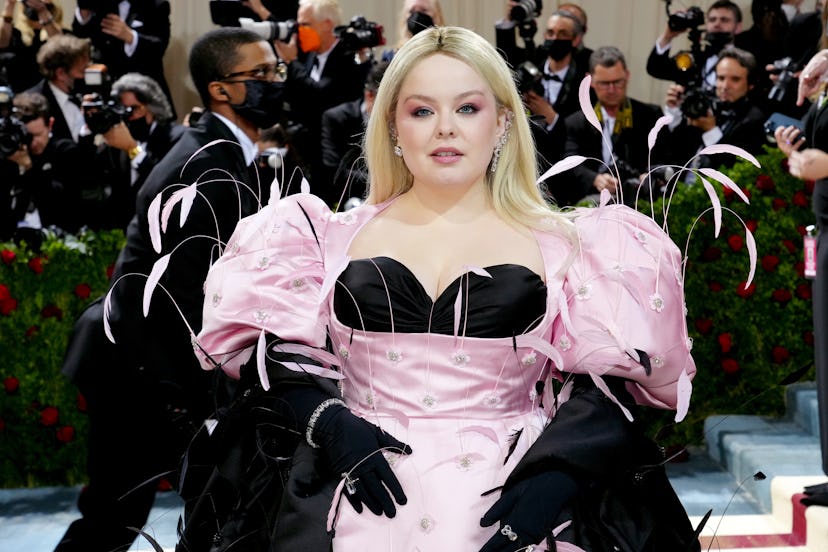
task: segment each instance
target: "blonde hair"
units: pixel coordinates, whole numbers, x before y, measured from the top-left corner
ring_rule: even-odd
[[[15,7],[14,20],[15,26],[21,33],[22,40],[25,46],[31,46],[33,42],[35,34],[39,32],[42,43],[49,39],[49,35],[45,28],[35,29],[32,25],[30,20],[25,16],[24,9],[24,4],[19,1]],[[52,6],[49,10],[55,22],[60,29],[63,30],[63,9],[59,0],[51,0],[50,4]]]
[[[409,30],[407,24],[407,20],[410,14],[412,5],[416,0],[406,0],[403,4],[400,12],[398,26],[398,39],[397,48],[401,47],[403,44],[413,36]],[[431,16],[435,26],[441,26],[445,25],[444,18],[439,0],[428,0],[431,4]]]
[[[337,26],[341,25],[343,20],[343,14],[340,6],[338,0],[300,0],[299,7],[310,7],[313,11],[313,16],[316,20],[323,19],[330,19]]]
[[[495,173],[487,171],[486,182],[495,211],[505,219],[524,225],[536,227],[548,226],[550,216],[559,217],[547,203],[536,182],[537,172],[534,142],[522,102],[507,64],[490,43],[472,31],[457,27],[432,27],[415,35],[395,54],[381,81],[364,137],[364,149],[370,178],[367,202],[377,204],[404,193],[412,187],[413,178],[402,158],[395,155],[391,130],[402,84],[413,67],[425,59],[437,53],[452,57],[470,66],[489,84],[501,113],[505,112],[512,122],[502,149]]]

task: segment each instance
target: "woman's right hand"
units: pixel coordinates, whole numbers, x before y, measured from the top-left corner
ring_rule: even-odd
[[[393,518],[396,514],[395,502],[400,505],[406,504],[407,498],[397,478],[383,455],[383,451],[405,454],[410,454],[412,449],[375,425],[354,414],[344,406],[329,407],[318,420],[313,432],[313,439],[320,447],[329,460],[332,472],[345,478],[346,486],[343,493],[357,512],[361,513],[365,504],[372,513]]]

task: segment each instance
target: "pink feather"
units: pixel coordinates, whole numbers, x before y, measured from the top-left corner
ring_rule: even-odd
[[[591,103],[590,93],[591,79],[591,75],[586,75],[582,80],[579,86],[579,95],[580,107],[586,118],[601,134],[602,132],[602,127],[599,121]]]
[[[709,168],[702,168],[698,171],[712,179],[717,181],[737,194],[744,203],[750,204],[750,200],[736,183],[728,176],[717,170]]]
[[[257,369],[261,384],[264,391],[268,391],[270,388],[270,384],[266,366],[266,334],[264,329],[262,329],[259,336],[257,344]]]
[[[179,227],[183,227],[186,221],[197,193],[197,182],[184,188],[181,195],[181,207],[179,221]]]
[[[150,204],[147,213],[149,236],[150,234],[151,243],[155,252],[160,253],[162,248],[160,222],[160,216],[162,195],[159,192],[155,197]]]
[[[630,411],[622,404],[618,400],[614,395],[601,377],[591,372],[589,374],[594,384],[613,402],[621,409],[627,419],[631,422],[633,421],[633,417]]]
[[[570,155],[557,162],[549,169],[540,176],[537,181],[539,183],[551,177],[566,171],[584,162],[588,158],[580,155]]]
[[[762,167],[755,157],[742,148],[728,144],[712,144],[699,151],[697,155],[708,155],[724,153],[732,154],[742,158],[750,162],[757,167]]]
[[[116,341],[112,333],[111,328],[109,321],[109,318],[111,310],[111,299],[114,288],[114,286],[109,289],[106,295],[104,300],[103,321],[105,334],[111,343],[115,344]]]
[[[757,250],[754,236],[750,230],[746,227],[745,244],[749,254],[750,264],[750,269],[745,288],[748,287],[754,278],[757,261]]]
[[[714,220],[714,236],[718,237],[721,229],[722,213],[721,204],[718,195],[712,185],[705,178],[699,177],[710,199],[713,208]]]
[[[689,408],[690,400],[692,393],[692,383],[689,376],[686,371],[682,371],[677,382],[677,405],[675,418],[675,422],[680,422],[685,418]]]
[[[664,126],[669,124],[673,119],[672,115],[667,114],[659,118],[656,122],[653,127],[650,131],[648,135],[648,149],[652,150],[654,146],[657,139],[658,134]]]
[[[167,254],[159,258],[154,264],[145,284],[143,296],[143,314],[145,318],[148,314],[151,300],[154,291],[161,277],[168,266],[171,254]]]

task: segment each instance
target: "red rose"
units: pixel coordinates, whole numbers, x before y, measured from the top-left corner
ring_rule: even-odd
[[[7,316],[17,309],[17,300],[13,298],[10,298],[5,300],[0,301],[0,314]]]
[[[732,347],[732,338],[731,334],[727,333],[723,333],[718,336],[718,340],[722,352],[726,353],[730,351]]]
[[[27,264],[30,269],[37,274],[43,273],[43,265],[41,257],[33,257]]]
[[[38,332],[40,328],[36,325],[33,325],[28,328],[27,329],[25,333],[25,337],[30,339]]]
[[[7,300],[11,298],[11,295],[9,290],[7,286],[0,284],[0,301],[2,301]]]
[[[81,299],[87,299],[91,294],[91,288],[89,284],[85,283],[80,284],[76,285],[74,290],[74,294]]]
[[[810,299],[812,295],[811,287],[809,283],[802,283],[797,286],[795,293],[801,299],[806,300]]]
[[[48,427],[53,426],[58,422],[59,414],[57,408],[51,406],[44,408],[41,412],[41,425]]]
[[[773,300],[782,303],[786,303],[791,300],[792,296],[791,292],[786,289],[777,289],[773,291],[772,296]]]
[[[803,225],[798,225],[797,227],[797,231],[800,235],[801,236],[805,236],[807,233],[806,227]]]
[[[758,226],[758,222],[755,220],[749,220],[745,222],[745,224],[747,228],[751,233],[755,232]]]
[[[699,333],[703,335],[708,335],[712,329],[713,325],[713,321],[711,319],[701,318],[695,321],[695,326]]]
[[[58,428],[56,432],[56,436],[57,440],[63,443],[70,443],[74,438],[75,429],[71,426],[63,426]]]
[[[758,176],[756,180],[756,188],[763,191],[773,191],[775,188],[775,184],[773,180],[770,176],[762,174]]]
[[[739,235],[734,234],[734,235],[729,236],[727,240],[728,244],[733,251],[740,251],[744,245],[743,238]]]
[[[799,277],[802,278],[804,277],[804,261],[799,261],[794,264],[794,267]]]
[[[778,211],[783,209],[787,207],[787,203],[784,199],[780,198],[774,198],[772,201],[772,207],[774,211]]]
[[[722,284],[716,281],[711,281],[709,284],[709,289],[714,292],[717,292],[722,291],[723,287]]]
[[[111,279],[112,275],[114,272],[115,265],[113,264],[109,264],[106,269],[106,273],[107,279]]]
[[[751,296],[755,293],[756,288],[756,284],[752,283],[746,287],[746,282],[742,282],[737,286],[736,291],[737,295],[743,298],[747,298]]]
[[[802,191],[797,191],[794,195],[792,201],[795,206],[802,207],[809,207],[809,200],[807,195]]]
[[[709,247],[703,252],[702,256],[702,260],[709,262],[716,261],[722,257],[722,252],[719,248],[715,247]]]
[[[87,402],[84,396],[80,393],[78,393],[76,403],[77,401],[77,407],[78,411],[86,413],[88,408],[87,406]]]
[[[804,332],[802,336],[804,341],[806,345],[811,346],[815,345],[814,344],[814,335],[812,331],[808,330]]]
[[[4,263],[8,265],[12,263],[16,257],[16,255],[14,251],[7,249],[3,249],[0,253],[0,257]]]
[[[4,387],[7,394],[13,394],[18,390],[19,386],[19,380],[13,376],[9,376],[4,379]]]
[[[772,356],[774,363],[781,364],[785,362],[789,359],[790,355],[789,351],[785,347],[779,346],[774,346],[772,350]]]
[[[60,308],[53,304],[50,304],[43,307],[41,314],[42,318],[48,318],[53,317],[59,320],[62,320],[63,313]]]
[[[778,265],[780,260],[777,256],[773,255],[766,255],[762,257],[761,262],[762,267],[767,271],[770,272],[774,271]]]
[[[730,201],[736,193],[729,187],[726,186],[722,189],[725,200]]]
[[[783,170],[784,173],[787,173],[789,170],[789,165],[787,157],[783,157],[780,162],[780,165]]]
[[[794,253],[797,251],[797,247],[795,243],[791,240],[786,239],[782,241],[783,244],[788,251],[790,253]]]
[[[809,195],[812,195],[814,190],[815,185],[815,181],[813,180],[805,180],[804,183],[805,192]]]
[[[740,369],[739,365],[737,361],[731,358],[726,358],[721,361],[721,365],[723,370],[726,374],[731,375],[736,374]]]

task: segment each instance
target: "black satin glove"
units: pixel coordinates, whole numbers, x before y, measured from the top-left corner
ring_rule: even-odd
[[[314,427],[313,438],[330,462],[331,469],[336,475],[347,474],[346,485],[343,494],[360,514],[364,505],[375,514],[393,518],[396,513],[395,500],[398,505],[406,504],[407,498],[399,482],[382,453],[382,449],[397,453],[410,454],[412,450],[408,445],[401,442],[375,425],[355,415],[345,407],[338,405],[325,409]]]
[[[500,520],[500,528],[479,551],[482,552],[517,552],[539,543],[549,535],[562,507],[577,491],[577,482],[566,473],[554,471],[537,474],[521,481],[502,493],[500,498],[484,515],[480,522],[481,527],[488,527]]]

